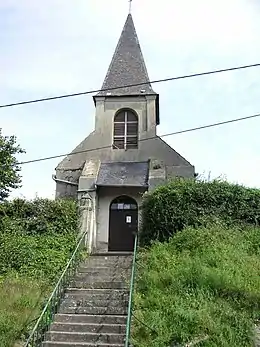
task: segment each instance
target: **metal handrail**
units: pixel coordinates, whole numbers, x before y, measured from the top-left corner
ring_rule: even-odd
[[[125,347],[129,347],[131,330],[132,312],[132,308],[133,296],[135,277],[136,260],[137,252],[138,238],[138,234],[137,232],[135,236],[134,249],[133,260],[132,264],[131,277],[130,288],[129,297],[128,312],[127,319],[126,332]]]
[[[85,239],[88,233],[87,229],[82,235],[72,255],[60,277],[55,287],[46,304],[33,329],[31,333],[24,346],[25,347],[36,347],[40,345],[44,338],[45,333],[48,329],[51,323],[60,303],[65,291],[65,287],[68,283],[68,281],[76,270],[78,252],[83,243],[85,247]]]

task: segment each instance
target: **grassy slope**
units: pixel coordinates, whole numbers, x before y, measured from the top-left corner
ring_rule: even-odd
[[[0,346],[6,347],[8,346],[12,346],[16,340],[22,336],[26,321],[29,322],[36,318],[39,313],[39,309],[43,299],[48,292],[49,286],[36,279],[35,280],[27,278],[21,278],[14,276],[10,276],[4,279],[0,285],[0,296],[1,300],[0,307]]]
[[[1,267],[6,269],[0,278],[0,347],[9,347],[13,346],[15,342],[23,337],[22,330],[26,332],[28,324],[40,314],[44,301],[48,296],[57,278],[60,274],[68,260],[75,245],[76,233],[68,233],[64,235],[60,234],[56,235],[14,235],[9,234],[1,235],[2,246],[0,248],[3,253],[5,250],[5,258],[0,257]],[[3,266],[6,257],[7,262],[12,265],[9,270]],[[16,252],[11,250],[17,250]]]
[[[208,228],[194,229],[188,229],[171,238],[170,243],[156,243],[148,250],[142,252],[137,269],[138,280],[135,298],[135,316],[147,324],[153,331],[134,320],[134,332],[135,346],[142,347],[165,347],[190,342],[197,338],[207,338],[197,345],[202,347],[247,347],[252,346],[253,335],[252,330],[254,320],[260,316],[260,229],[248,228],[242,231],[237,228],[227,229],[221,225]]]

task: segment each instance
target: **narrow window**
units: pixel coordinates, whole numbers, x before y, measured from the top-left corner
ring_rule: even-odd
[[[138,148],[138,119],[136,115],[132,112],[128,110],[124,110],[119,112],[114,119],[114,129],[113,148],[118,149],[133,149]]]

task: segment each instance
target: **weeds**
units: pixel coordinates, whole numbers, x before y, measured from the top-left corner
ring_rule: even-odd
[[[208,337],[197,344],[201,347],[252,347],[253,335],[253,322],[260,317],[260,265],[259,250],[260,230],[254,227],[242,229],[237,227],[229,228],[217,225],[206,228],[194,229],[190,228],[178,233],[170,239],[168,243],[155,242],[149,250],[141,252],[139,259],[139,272],[135,302],[135,315],[158,333],[153,333],[138,321],[134,321],[134,334],[135,346],[142,347],[166,347],[184,345],[201,337]]]

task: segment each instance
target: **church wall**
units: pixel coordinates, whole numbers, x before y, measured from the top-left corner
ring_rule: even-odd
[[[65,183],[56,183],[56,192],[55,197],[56,199],[70,197],[76,199],[77,197],[77,192],[78,186]]]
[[[167,178],[176,176],[189,177],[194,177],[194,167],[164,141],[156,135],[155,96],[141,96],[137,97],[98,97],[96,101],[96,128],[74,151],[83,151],[83,153],[70,156],[60,164],[56,170],[56,174],[57,178],[74,182],[79,183],[79,187],[67,185],[63,183],[57,183],[56,190],[56,197],[60,197],[71,196],[76,198],[77,194],[77,189],[92,189],[95,181],[95,174],[88,187],[84,174],[83,168],[86,162],[92,159],[102,162],[125,161],[146,161],[150,159],[155,159],[161,161],[169,168],[167,171]],[[123,108],[128,108],[132,109],[137,113],[139,120],[139,149],[124,150],[112,149],[113,137],[113,120],[116,112]],[[155,182],[149,182],[155,185]],[[82,179],[78,180],[81,175]],[[101,149],[92,150],[96,148]]]
[[[195,170],[193,166],[166,166],[166,174],[167,180],[168,180],[175,177],[192,178],[194,178]]]
[[[194,176],[195,170],[193,166],[163,141],[159,137],[149,140],[140,142],[138,150],[135,149],[131,150],[115,150],[111,148],[84,153],[84,160],[86,161],[92,158],[98,160],[105,162],[116,161],[145,161],[149,159],[155,159],[163,162],[166,167],[167,167],[166,174],[167,179],[178,176],[189,178]],[[87,186],[85,181],[84,186],[80,183],[79,187],[70,185],[63,183],[57,183],[56,188],[56,198],[60,197],[71,196],[75,198],[77,197],[77,189],[92,189],[95,181],[95,176]],[[56,171],[58,179],[59,178],[77,183],[79,182],[79,178],[82,168],[78,170],[64,169],[60,168]],[[98,147],[100,146],[100,135],[93,134],[91,144],[86,143],[86,149]],[[77,164],[76,157],[71,156],[73,161],[71,164],[72,167]]]
[[[77,183],[79,178],[81,174],[81,169],[77,170],[73,170],[69,169],[71,170],[63,170],[65,171],[56,170],[56,178],[62,180],[70,182],[72,182],[72,184],[71,184],[64,182],[56,181],[56,199],[60,198],[69,197],[77,198],[77,194],[78,186],[74,183]]]
[[[98,247],[107,252],[108,247],[109,227],[109,211],[111,202],[117,197],[122,195],[126,195],[135,199],[139,208],[141,205],[142,193],[145,191],[137,188],[124,188],[100,187],[98,193],[97,216],[97,237]],[[139,217],[140,215],[140,208],[139,210]]]
[[[116,161],[145,161],[149,159],[155,159],[163,162],[167,169],[166,174],[167,179],[178,176],[189,178],[194,177],[195,170],[194,167],[168,145],[159,138],[149,140],[140,142],[139,149],[137,150],[127,150],[129,151],[109,149],[99,150],[92,152],[85,152],[85,161],[86,161],[92,158],[105,162]],[[77,189],[92,189],[95,178],[94,176],[88,187],[85,183],[83,187],[81,182],[79,187],[70,185],[63,183],[57,183],[56,188],[56,198],[61,197],[70,196],[76,198],[77,196]],[[71,170],[62,170],[60,167],[59,171],[56,171],[57,177],[63,179],[78,183],[79,181],[79,175],[82,169],[73,172],[73,178],[71,174]],[[93,135],[92,142],[90,146],[92,149],[95,145],[99,146],[99,136]]]

